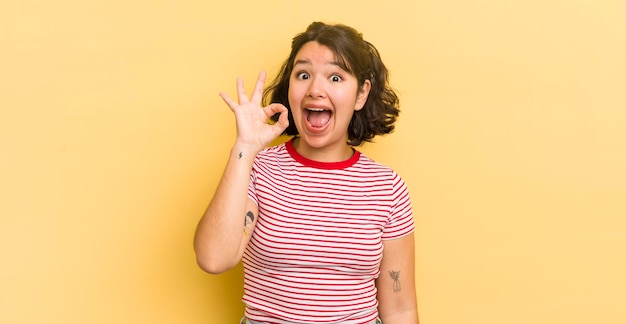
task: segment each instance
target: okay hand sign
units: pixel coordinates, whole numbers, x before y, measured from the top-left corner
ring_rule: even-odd
[[[236,102],[223,92],[219,93],[221,97],[235,114],[237,129],[237,143],[252,147],[257,151],[259,151],[266,147],[285,130],[289,124],[288,119],[288,110],[284,105],[276,103],[271,104],[266,107],[262,107],[261,103],[266,75],[265,71],[261,71],[258,78],[251,98],[249,99],[245,91],[243,79],[237,77],[237,83],[238,103]],[[277,122],[273,124],[268,122],[270,117],[277,113],[280,114]]]

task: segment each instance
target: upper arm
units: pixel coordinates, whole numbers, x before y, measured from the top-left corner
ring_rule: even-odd
[[[254,201],[249,197],[246,204],[245,215],[243,215],[242,224],[242,229],[243,233],[241,241],[238,255],[238,259],[241,260],[246,247],[250,240],[253,232],[258,220],[258,207]]]
[[[376,282],[379,305],[379,314],[384,324],[403,323],[417,323],[417,312],[415,284],[415,255],[414,234],[412,233],[401,238],[388,240],[383,240],[383,256],[380,268],[380,274]]]

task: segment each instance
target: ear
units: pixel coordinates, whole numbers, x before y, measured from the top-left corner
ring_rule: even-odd
[[[369,93],[371,89],[371,81],[366,79],[363,85],[360,90],[357,94],[357,96],[355,104],[355,109],[353,110],[357,111],[361,110],[364,106],[366,102],[369,95]]]

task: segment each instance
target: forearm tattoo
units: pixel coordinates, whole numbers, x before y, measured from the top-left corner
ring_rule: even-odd
[[[396,293],[401,291],[401,287],[399,279],[400,273],[399,271],[389,271],[389,274],[390,276],[393,280],[393,291],[396,292]]]
[[[238,157],[240,160],[242,158],[243,154],[242,152],[239,152]]]
[[[250,211],[249,210],[246,214],[244,222],[244,232],[246,235],[250,235],[253,221],[254,221],[254,214]]]

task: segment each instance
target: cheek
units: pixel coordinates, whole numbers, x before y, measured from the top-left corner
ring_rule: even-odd
[[[344,108],[341,110],[350,110],[350,111],[354,110],[356,102],[356,93],[350,89],[343,89],[336,91],[334,94],[335,101],[336,101],[338,105],[342,106]]]
[[[298,87],[290,86],[289,90],[288,91],[288,99],[291,106],[292,107],[294,107],[294,104],[299,105],[299,103],[302,99],[302,95],[300,90]]]
[[[292,113],[295,111],[299,110],[299,107],[298,100],[296,100],[291,92],[288,95],[288,102],[290,107],[292,111]]]
[[[298,120],[298,116],[302,113],[301,112],[300,106],[301,98],[295,91],[293,91],[291,87],[288,92],[288,101],[290,108],[290,113],[294,119],[294,120]]]
[[[357,97],[356,96],[356,86],[351,84],[344,84],[344,85],[340,87],[336,87],[333,92],[334,92],[334,96],[338,98],[341,98],[341,100],[346,101],[352,100]]]

